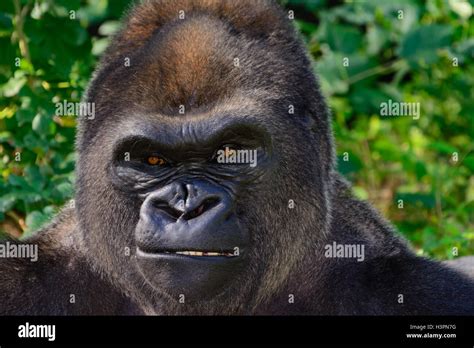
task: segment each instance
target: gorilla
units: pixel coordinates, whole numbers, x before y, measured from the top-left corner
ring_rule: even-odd
[[[95,105],[95,117],[80,117],[76,146],[78,155],[75,204],[64,208],[54,220],[29,240],[3,242],[8,248],[38,246],[38,261],[15,257],[0,258],[0,313],[4,315],[297,315],[363,315],[474,314],[474,281],[468,271],[474,262],[467,260],[451,265],[416,256],[404,240],[368,203],[354,199],[349,186],[336,171],[330,115],[306,51],[287,14],[271,0],[177,0],[145,1],[130,10],[122,30],[113,39],[90,83],[85,100]]]

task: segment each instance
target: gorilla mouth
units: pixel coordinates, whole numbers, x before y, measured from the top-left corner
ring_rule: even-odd
[[[232,251],[227,251],[193,250],[144,250],[138,247],[137,252],[143,256],[147,255],[154,256],[176,256],[196,257],[211,258],[216,257],[223,258],[221,257],[230,258],[235,258],[239,256]]]
[[[227,248],[221,248],[210,245],[208,246],[199,246],[200,250],[195,250],[198,248],[168,246],[144,250],[139,247],[136,248],[137,264],[140,272],[152,287],[176,298],[182,294],[186,294],[186,298],[190,298],[194,301],[199,301],[211,298],[219,293],[235,279],[239,274],[245,270],[245,258],[242,252],[235,254]]]
[[[166,251],[163,253],[169,254],[173,254],[189,256],[208,257],[224,256],[225,257],[234,257],[238,256],[231,252],[227,252],[207,251],[197,251],[185,250],[182,250],[178,251]]]

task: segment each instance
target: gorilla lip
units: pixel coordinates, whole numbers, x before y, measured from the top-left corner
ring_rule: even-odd
[[[170,253],[182,255],[197,256],[203,256],[208,257],[219,256],[234,257],[235,255],[229,252],[222,252],[204,251],[177,251],[173,252],[164,252],[166,253]]]
[[[201,250],[203,251],[195,250],[163,250],[151,252],[142,250],[138,248],[136,253],[140,256],[145,256],[150,255],[155,256],[162,256],[167,255],[171,256],[174,255],[182,256],[201,257],[209,258],[216,257],[220,257],[231,258],[238,257],[233,252],[227,251],[207,251]]]
[[[163,246],[144,250],[137,246],[136,253],[137,268],[149,284],[155,289],[177,298],[181,294],[186,293],[186,297],[198,301],[211,298],[222,292],[225,288],[231,284],[236,275],[246,269],[243,254],[235,255],[227,249],[201,243],[199,251],[190,247],[178,246]]]

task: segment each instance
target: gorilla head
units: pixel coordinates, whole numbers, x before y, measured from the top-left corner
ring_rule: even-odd
[[[93,265],[143,304],[149,313],[228,313],[245,312],[281,292],[300,263],[317,257],[316,246],[328,230],[333,152],[328,114],[303,46],[295,33],[290,19],[271,1],[160,1],[146,2],[132,10],[123,29],[116,37],[106,53],[88,91],[87,101],[95,104],[96,118],[81,120],[78,139],[78,175],[77,210],[84,243],[93,254]],[[237,155],[257,155],[253,164],[219,160],[219,155]]]

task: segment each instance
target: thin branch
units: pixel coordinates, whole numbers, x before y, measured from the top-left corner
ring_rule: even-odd
[[[15,29],[17,33],[19,44],[20,51],[23,57],[31,64],[31,58],[29,50],[27,43],[26,37],[23,30],[24,26],[25,19],[30,9],[30,5],[29,1],[22,9],[21,5],[20,0],[14,0],[15,12],[16,12],[15,21]]]
[[[353,84],[354,83],[372,76],[396,70],[398,67],[403,61],[402,59],[399,59],[373,68],[363,71],[355,75],[348,79],[349,84]]]

